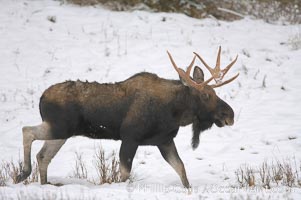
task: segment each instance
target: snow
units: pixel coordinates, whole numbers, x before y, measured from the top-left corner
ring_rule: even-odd
[[[82,137],[70,138],[48,167],[48,181],[64,183],[61,187],[33,183],[27,186],[20,184],[0,188],[1,198],[26,199],[166,199],[207,199],[226,198],[243,199],[248,198],[297,199],[301,197],[301,189],[294,188],[290,191],[283,187],[276,188],[275,191],[247,191],[243,189],[232,191],[230,186],[236,183],[234,171],[242,164],[259,165],[266,159],[276,159],[295,158],[301,160],[301,109],[301,69],[300,50],[293,50],[289,42],[291,38],[300,33],[301,25],[271,25],[259,20],[245,19],[233,22],[218,21],[214,19],[193,19],[181,14],[151,13],[142,11],[122,12],[113,12],[100,7],[81,7],[48,0],[35,1],[25,0],[0,1],[0,124],[0,160],[22,159],[22,140],[21,127],[28,125],[35,125],[41,122],[38,106],[39,98],[44,90],[53,84],[67,80],[83,80],[103,82],[114,82],[121,81],[136,73],[143,71],[153,72],[166,79],[178,79],[177,74],[173,69],[165,51],[170,51],[178,65],[184,67],[189,64],[193,56],[192,52],[198,52],[212,67],[215,63],[218,46],[222,46],[221,64],[225,66],[238,55],[238,61],[229,73],[228,78],[240,72],[239,78],[234,82],[216,90],[217,94],[235,110],[235,126],[220,128],[215,127],[201,134],[200,146],[194,152],[190,146],[191,134],[191,126],[181,128],[175,140],[180,155],[185,165],[189,181],[194,188],[190,195],[182,186],[179,177],[163,159],[156,147],[139,147],[133,163],[133,172],[135,179],[132,184],[124,183],[96,186],[88,182],[69,178],[74,167],[76,151],[82,153],[87,164],[89,176],[95,176],[93,162],[95,149],[100,143],[107,152],[118,151],[121,142],[106,140],[93,140]],[[41,147],[42,141],[36,141],[33,146],[32,155],[33,160]],[[288,137],[297,137],[292,141]],[[56,22],[50,21],[51,16]]]

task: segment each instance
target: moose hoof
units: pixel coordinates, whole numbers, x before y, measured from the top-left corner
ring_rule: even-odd
[[[128,174],[121,176],[121,182],[126,182],[128,179],[130,182],[130,175],[128,172]]]
[[[64,186],[64,184],[60,183],[50,183],[50,184],[55,186],[58,187]]]
[[[23,171],[16,177],[15,182],[16,184],[21,182],[25,180],[30,174],[30,172],[27,172]]]
[[[182,181],[183,186],[188,189],[191,189],[191,186],[188,181],[184,181],[183,183]]]

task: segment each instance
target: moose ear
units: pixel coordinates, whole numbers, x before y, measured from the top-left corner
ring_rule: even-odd
[[[202,70],[202,69],[197,66],[194,68],[193,75],[193,80],[197,83],[199,84],[200,83],[204,82],[204,74]]]

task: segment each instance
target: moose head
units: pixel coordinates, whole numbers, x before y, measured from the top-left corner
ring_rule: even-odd
[[[214,68],[211,68],[204,60],[200,55],[194,52],[195,56],[185,72],[185,71],[177,66],[174,60],[169,52],[167,51],[169,57],[172,64],[174,68],[177,72],[182,82],[185,86],[189,87],[196,103],[193,104],[197,106],[195,109],[196,113],[196,119],[193,120],[193,131],[192,146],[195,150],[199,143],[199,136],[201,132],[211,127],[213,123],[219,127],[222,127],[226,125],[231,126],[234,122],[234,113],[232,108],[225,102],[216,95],[214,88],[220,87],[231,82],[236,79],[239,75],[239,73],[233,77],[225,81],[223,81],[224,76],[235,63],[237,60],[238,56],[226,67],[221,70],[220,63],[221,47],[219,47],[216,64]],[[190,74],[193,67],[196,57],[200,59],[200,60],[209,71],[211,73],[211,77],[205,81],[204,74],[201,68],[196,65],[193,72],[193,76],[191,79]],[[209,84],[213,79],[216,83],[214,84]]]

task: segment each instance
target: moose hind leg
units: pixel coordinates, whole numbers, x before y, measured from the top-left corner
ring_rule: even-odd
[[[159,145],[158,147],[163,157],[174,169],[180,177],[183,185],[187,188],[190,188],[190,186],[187,178],[185,169],[184,165],[177,152],[177,150],[173,140],[169,142],[162,145]]]
[[[38,164],[40,176],[40,180],[41,184],[46,184],[47,182],[47,169],[49,164],[53,158],[57,153],[66,141],[67,140],[46,140],[43,146],[39,152],[36,157],[37,157]]]
[[[18,183],[26,179],[31,173],[31,150],[32,142],[35,140],[46,140],[53,139],[50,131],[50,127],[48,123],[44,121],[41,125],[29,127],[30,126],[24,127],[22,128],[23,136],[24,159],[24,167],[20,174],[17,176],[16,181]]]

